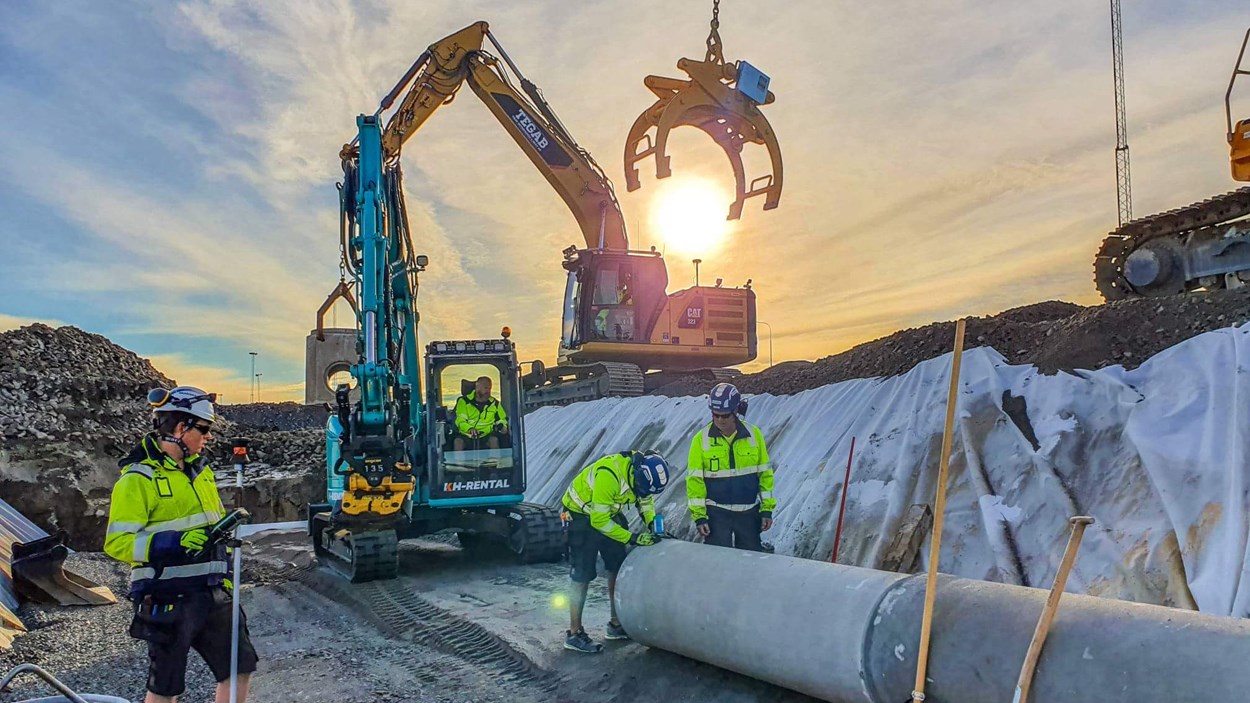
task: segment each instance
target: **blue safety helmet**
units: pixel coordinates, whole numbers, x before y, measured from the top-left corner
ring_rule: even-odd
[[[719,383],[709,392],[708,404],[712,414],[727,415],[737,413],[742,401],[741,394],[735,386],[729,383]]]
[[[636,494],[640,497],[658,494],[663,490],[670,480],[670,468],[664,457],[654,450],[649,450],[643,454],[634,453],[633,470],[634,477],[633,488]]]

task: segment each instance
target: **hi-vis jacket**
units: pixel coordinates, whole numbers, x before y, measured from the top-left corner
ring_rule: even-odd
[[[471,430],[476,429],[482,436],[494,432],[496,423],[507,424],[507,415],[501,404],[494,398],[489,399],[484,406],[478,404],[475,399],[476,390],[458,399],[454,410],[456,426],[460,434],[468,436]]]
[[[776,508],[776,501],[773,495],[774,477],[763,435],[758,427],[737,420],[737,429],[731,440],[727,438],[711,423],[693,437],[690,447],[686,480],[688,506],[696,524],[706,521],[708,506],[736,512],[748,511],[758,506],[763,517],[770,517]]]
[[[131,565],[131,596],[183,591],[220,585],[227,577],[228,566],[225,545],[209,546],[198,556],[189,556],[179,543],[183,532],[197,528],[206,528],[222,518],[224,509],[217,491],[214,474],[197,454],[185,460],[186,472],[161,450],[154,435],[148,434],[131,454],[120,462],[122,475],[113,487],[105,549],[110,556]]]
[[[629,486],[628,478],[633,470],[633,458],[630,452],[609,455],[602,458],[582,470],[575,478],[563,497],[563,505],[572,512],[589,516],[592,527],[612,539],[621,543],[629,543],[631,532],[614,522],[612,518],[621,513],[626,504],[634,503],[648,526],[655,518],[654,498],[650,496],[639,499]]]

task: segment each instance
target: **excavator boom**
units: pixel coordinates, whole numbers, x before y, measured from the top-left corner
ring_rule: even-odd
[[[453,101],[461,86],[466,83],[561,197],[577,220],[587,247],[626,250],[630,248],[624,218],[610,181],[588,152],[577,145],[530,82],[511,66],[528,97],[517,90],[497,58],[485,52],[482,44],[488,39],[506,56],[490,33],[487,22],[477,22],[431,45],[384,100],[380,110],[387,110],[401,90],[411,87],[389,119],[383,134],[383,150],[388,161],[398,160],[404,143],[441,107]]]

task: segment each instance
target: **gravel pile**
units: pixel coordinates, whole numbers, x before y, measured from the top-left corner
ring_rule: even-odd
[[[306,405],[289,401],[280,403],[256,403],[218,406],[218,412],[220,416],[236,424],[242,432],[288,431],[293,430],[323,430],[329,413],[324,407],[316,405]]]
[[[150,428],[146,392],[155,387],[172,387],[177,384],[146,360],[100,336],[68,326],[57,328],[36,324],[0,334],[0,497],[48,532],[67,531],[72,549],[101,550],[111,490],[118,475],[117,463]],[[241,434],[250,437],[253,465],[248,469],[242,503],[252,511],[256,522],[295,520],[299,518],[299,508],[324,496],[324,443],[322,427],[325,410],[284,403],[224,406],[209,453],[222,484],[233,486],[230,438]]]
[[[104,451],[125,452],[132,436],[145,430],[146,392],[156,386],[172,387],[173,381],[154,368],[150,362],[100,336],[71,327],[52,328],[42,324],[35,324],[0,334],[0,434],[7,447],[22,445],[24,440],[61,440],[89,444]]]
[[[1205,332],[1241,324],[1250,319],[1250,288],[1156,299],[1126,300],[1088,308],[1066,302],[1050,301],[1013,309],[991,316],[969,319],[966,326],[965,347],[991,346],[1014,364],[1033,364],[1049,374],[1061,370],[1096,369],[1119,363],[1130,369],[1166,348]],[[814,362],[798,361],[784,362],[762,372],[741,377],[736,384],[745,393],[789,394],[855,378],[888,377],[904,373],[920,362],[949,353],[953,344],[955,322],[943,322],[905,330]],[[676,396],[706,394],[713,383],[705,380],[685,379],[660,387],[653,394]]]

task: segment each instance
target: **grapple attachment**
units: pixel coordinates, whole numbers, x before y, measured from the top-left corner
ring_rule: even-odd
[[[747,198],[764,195],[764,210],[771,210],[779,204],[782,187],[782,158],[775,134],[758,106],[772,103],[776,97],[767,88],[768,78],[746,62],[725,64],[716,51],[700,62],[683,57],[676,65],[688,75],[689,80],[648,75],[643,82],[657,97],[657,101],[637,118],[630,130],[624,153],[624,162],[627,190],[631,192],[641,187],[636,163],[654,154],[657,179],[672,175],[666,148],[669,131],[678,126],[695,126],[713,138],[729,158],[736,182],[736,198],[729,208],[728,219],[739,219]],[[768,149],[772,172],[747,180],[741,157],[743,146],[748,143],[761,144]]]

